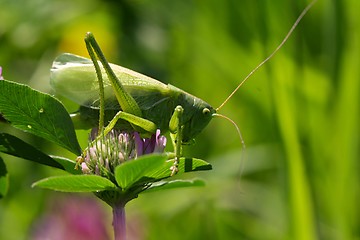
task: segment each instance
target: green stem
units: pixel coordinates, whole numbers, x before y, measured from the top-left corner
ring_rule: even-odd
[[[122,202],[120,202],[113,206],[113,224],[115,240],[126,240],[126,230],[125,211],[125,204]]]

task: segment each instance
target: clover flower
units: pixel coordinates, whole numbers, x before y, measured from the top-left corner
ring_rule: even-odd
[[[155,134],[154,134],[149,138],[141,138],[139,134],[140,133],[134,132],[134,133],[136,148],[137,157],[143,155],[153,153],[163,153],[166,145],[166,137],[161,135],[160,136],[160,131],[158,128]]]
[[[123,163],[134,159],[145,154],[158,153],[163,153],[166,145],[166,137],[161,135],[159,129],[149,138],[142,138],[138,132],[126,132],[113,129],[106,136],[101,136],[98,140],[94,141],[97,135],[97,129],[93,129],[90,135],[90,143],[83,158],[81,165],[82,172],[86,174],[96,174],[113,180],[115,167]]]

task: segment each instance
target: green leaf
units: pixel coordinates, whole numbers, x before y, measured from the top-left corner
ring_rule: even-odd
[[[77,170],[75,169],[76,163],[75,161],[59,156],[55,156],[51,155],[50,157],[59,164],[63,167],[63,169],[69,173],[74,174],[82,174],[82,170],[81,172],[80,168]]]
[[[0,112],[14,127],[33,134],[53,142],[69,150],[77,155],[81,155],[81,150],[75,134],[74,128],[69,115],[62,104],[58,100],[51,96],[35,90],[25,85],[4,80],[0,80]]]
[[[72,174],[78,174],[82,173],[81,170],[75,170],[76,161],[71,160],[63,157],[57,156],[49,156],[29,144],[14,136],[10,135],[6,133],[0,133],[0,152],[1,152],[35,162],[41,164],[61,169],[66,171]]]
[[[109,180],[105,178],[95,175],[66,175],[64,176],[59,176],[51,177],[44,179],[38,181],[33,184],[32,187],[38,187],[45,188],[57,191],[66,192],[91,192],[109,190],[113,190],[117,188],[116,185]]]
[[[163,181],[157,182],[152,184],[151,187],[141,193],[155,192],[155,191],[171,189],[177,188],[190,187],[194,187],[205,186],[205,182],[202,180],[201,179],[185,180],[177,179],[179,180],[167,181]]]
[[[128,161],[116,167],[115,172],[115,178],[118,184],[122,189],[126,189],[130,188],[133,184],[137,182],[141,179],[146,179],[150,178],[151,173],[157,169],[161,168],[167,159],[167,155],[159,155],[151,154],[149,155],[145,155],[137,159],[130,161]]]
[[[118,166],[115,170],[115,177],[117,182],[120,187],[124,189],[128,189],[137,185],[141,185],[145,183],[150,183],[154,182],[159,181],[166,178],[171,177],[171,171],[170,169],[173,165],[173,160],[168,160],[167,162],[167,157],[163,155],[145,155],[135,160],[127,162]],[[207,170],[211,170],[212,168],[211,164],[207,163],[206,161],[194,158],[186,158],[182,157],[178,166],[178,174],[195,171]]]
[[[213,166],[209,163],[203,160],[195,158],[189,158],[181,157],[179,161],[178,170],[177,175],[188,172],[199,171],[211,170]],[[174,159],[166,161],[160,168],[155,169],[152,171],[148,173],[148,177],[160,180],[166,178],[171,177],[171,173],[170,169],[173,165],[174,163]]]
[[[0,133],[0,151],[4,153],[32,161],[45,165],[65,170],[65,167],[44,153],[37,149],[31,145],[14,136],[10,135],[6,133]]]
[[[0,156],[0,199],[6,196],[8,190],[9,182],[9,177],[7,171],[6,166],[2,158]]]

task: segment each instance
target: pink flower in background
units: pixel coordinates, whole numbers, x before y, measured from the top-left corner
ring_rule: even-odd
[[[3,80],[4,79],[2,75],[2,67],[0,65],[0,80]]]
[[[86,197],[80,197],[72,195],[68,195],[67,197],[60,197],[53,201],[51,203],[44,215],[34,224],[33,231],[30,239],[35,240],[42,240],[46,239],[57,240],[106,240],[110,238],[104,219],[106,218],[106,215],[98,202],[94,198]]]

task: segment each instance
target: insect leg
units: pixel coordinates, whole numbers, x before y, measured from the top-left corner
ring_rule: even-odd
[[[100,82],[102,82],[102,79],[101,72],[98,65],[97,58],[99,59],[108,76],[119,104],[123,110],[123,111],[131,114],[135,116],[142,117],[142,112],[140,108],[132,96],[127,92],[122,84],[110,66],[94,37],[92,33],[87,33],[85,40],[86,45],[90,56],[94,64]],[[133,129],[139,130],[136,123]],[[102,92],[100,92],[100,97],[104,97]],[[100,90],[101,90],[102,83],[100,85]],[[103,112],[99,114],[104,114]],[[128,121],[131,123],[133,122]]]
[[[157,128],[157,126],[152,122],[146,119],[121,111],[120,110],[103,130],[93,141],[94,142],[98,141],[99,139],[110,132],[114,127],[119,119],[121,119],[126,121],[136,126],[137,126],[143,130],[145,130],[140,133],[148,133],[152,134],[156,132]],[[83,157],[78,157],[76,166],[77,167],[80,165],[83,160]],[[84,156],[87,149],[85,149],[83,153]]]
[[[156,124],[151,121],[123,111],[119,111],[104,129],[104,133],[105,135],[112,130],[119,119],[125,120],[126,121],[140,128],[146,132],[147,133],[155,133],[157,128]]]
[[[178,168],[179,160],[182,155],[182,129],[183,127],[180,120],[182,116],[184,109],[180,105],[176,107],[174,112],[170,120],[169,125],[170,135],[172,139],[173,144],[175,151],[175,158],[174,165],[169,169],[172,171],[171,176],[172,176],[178,172]]]
[[[93,141],[94,142],[95,142],[110,132],[114,127],[119,119],[122,119],[143,130],[139,133],[146,133],[153,134],[156,132],[157,128],[156,124],[151,121],[148,120],[137,116],[132,114],[121,111],[119,111],[113,118],[100,134],[99,133]],[[79,156],[76,160],[76,164],[75,169],[77,169],[81,164],[84,160],[84,157],[86,153],[87,149],[87,147],[83,152],[82,156]]]

